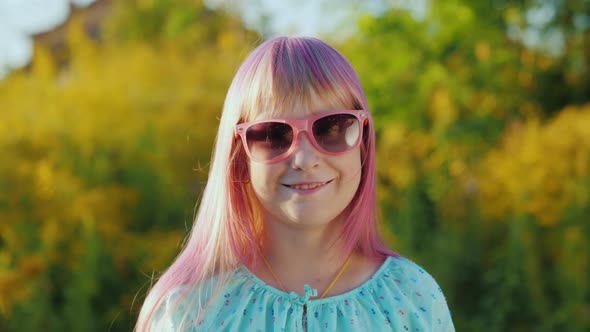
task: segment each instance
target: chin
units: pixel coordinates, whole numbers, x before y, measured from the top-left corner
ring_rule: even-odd
[[[312,226],[317,226],[330,224],[335,218],[327,216],[319,216],[316,214],[312,215],[312,214],[308,212],[313,212],[311,211],[306,211],[306,213],[290,213],[285,216],[286,220],[299,225]]]

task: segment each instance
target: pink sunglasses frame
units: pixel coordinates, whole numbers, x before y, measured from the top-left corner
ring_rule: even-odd
[[[299,137],[300,133],[305,132],[309,140],[316,149],[321,152],[328,155],[339,155],[347,152],[357,147],[362,140],[364,127],[368,125],[368,113],[364,110],[343,110],[327,112],[314,113],[305,117],[296,119],[283,119],[279,118],[256,121],[237,124],[235,127],[235,140],[240,136],[244,148],[249,158],[255,161],[268,164],[277,163],[287,159],[292,155],[299,145]],[[314,122],[318,119],[336,114],[349,114],[356,117],[361,125],[359,132],[359,138],[354,146],[347,150],[342,152],[331,152],[322,148],[316,140],[313,134],[309,134]],[[260,160],[253,157],[249,150],[246,137],[246,133],[249,127],[259,124],[270,122],[284,123],[290,125],[293,129],[294,136],[293,141],[287,151],[270,160]]]

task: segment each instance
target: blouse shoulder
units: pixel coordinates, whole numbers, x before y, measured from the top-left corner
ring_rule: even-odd
[[[153,332],[157,331],[168,332],[177,331],[179,327],[180,318],[178,314],[181,304],[179,300],[181,290],[177,287],[167,294],[155,311],[149,330]]]
[[[210,309],[213,304],[217,285],[219,280],[216,276],[203,282],[196,286],[183,285],[175,287],[165,295],[162,301],[156,310],[150,326],[150,331],[156,332],[172,332],[190,330],[197,326],[201,326],[204,321],[199,321],[200,313]]]
[[[432,275],[416,263],[406,258],[401,257],[392,257],[388,259],[386,268],[383,277],[387,279],[392,279],[392,283],[402,294],[406,298],[412,300],[417,312],[430,321],[431,327],[431,331],[455,331],[450,312],[445,297],[441,288]]]

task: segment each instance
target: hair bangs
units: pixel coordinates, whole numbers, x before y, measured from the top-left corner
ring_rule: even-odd
[[[348,63],[337,51],[325,44],[320,44],[313,38],[282,38],[265,48],[264,47],[257,65],[253,70],[246,88],[250,93],[243,95],[244,99],[241,103],[242,111],[241,120],[246,122],[256,120],[263,114],[267,118],[280,117],[289,114],[303,115],[320,111],[346,109],[363,109],[363,96],[359,95],[357,85],[358,79]]]

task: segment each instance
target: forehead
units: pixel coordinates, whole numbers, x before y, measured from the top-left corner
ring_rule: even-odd
[[[252,120],[253,121],[266,120],[276,118],[298,118],[306,116],[313,113],[353,109],[355,105],[346,103],[340,100],[335,96],[325,95],[322,97],[318,94],[312,91],[307,96],[303,96],[297,100],[286,102],[260,110]]]

